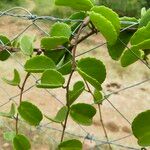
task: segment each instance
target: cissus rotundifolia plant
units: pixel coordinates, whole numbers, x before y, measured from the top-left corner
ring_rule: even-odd
[[[0,60],[5,61],[10,57],[11,53],[20,51],[27,59],[24,65],[24,69],[26,73],[24,80],[15,68],[14,70],[14,77],[11,81],[4,77],[3,79],[6,83],[19,88],[20,92],[20,96],[19,103],[16,110],[14,103],[12,105],[9,113],[0,112],[0,115],[9,118],[14,119],[15,123],[15,134],[11,135],[13,146],[15,150],[20,150],[22,149],[27,150],[31,149],[30,140],[24,135],[20,133],[18,125],[20,119],[32,126],[38,126],[44,117],[53,122],[62,125],[62,134],[60,138],[60,144],[58,145],[58,149],[63,150],[70,150],[72,149],[81,150],[83,146],[82,142],[77,139],[72,139],[65,141],[64,138],[65,132],[69,117],[76,123],[86,126],[90,126],[97,111],[94,106],[86,103],[81,103],[80,100],[76,101],[83,92],[89,92],[92,96],[95,104],[97,104],[99,113],[101,113],[101,107],[105,98],[102,91],[102,85],[106,77],[106,68],[102,61],[93,57],[86,57],[79,59],[76,54],[78,45],[94,34],[102,34],[106,41],[108,52],[111,58],[121,64],[122,67],[126,67],[140,60],[150,69],[149,63],[150,45],[150,10],[142,11],[140,19],[128,17],[123,17],[119,18],[118,14],[109,8],[102,6],[96,6],[93,0],[55,0],[55,4],[59,6],[64,6],[73,8],[76,12],[71,15],[66,21],[60,21],[53,24],[49,33],[46,37],[42,37],[40,42],[42,46],[38,49],[33,47],[34,38],[29,36],[24,36],[19,39],[17,43],[11,41],[5,36],[1,35],[0,38],[1,45],[0,46]],[[55,118],[42,113],[38,107],[31,103],[31,100],[23,99],[24,88],[28,80],[32,74],[40,74],[40,80],[36,84],[36,88],[52,89],[61,88],[65,89],[66,93],[65,105],[57,112]],[[140,114],[136,117],[132,124],[133,133],[138,140],[138,144],[142,147],[150,146],[150,110],[147,111]],[[75,83],[72,89],[71,89],[70,85],[72,81],[72,75],[76,72],[81,76],[82,80]],[[85,28],[89,33],[81,35]],[[106,139],[108,140],[107,134],[105,133]],[[109,144],[109,149],[112,149],[111,145]],[[106,128],[103,126],[104,132]]]

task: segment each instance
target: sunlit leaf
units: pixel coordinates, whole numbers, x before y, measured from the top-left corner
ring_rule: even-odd
[[[20,77],[19,73],[15,68],[14,70],[14,76],[12,80],[9,80],[4,77],[2,78],[4,82],[5,82],[10,85],[14,86],[18,86],[19,85],[21,80]]]
[[[99,91],[95,89],[94,94],[94,103],[98,104],[102,104],[103,100],[103,94]]]
[[[77,70],[79,73],[84,79],[85,80],[86,80],[94,87],[98,90],[101,90],[101,85],[104,81],[106,77],[106,70],[104,65],[101,61],[94,58],[84,58],[80,60],[79,60],[77,64]]]
[[[67,114],[68,108],[67,106],[63,106],[57,113],[58,114],[54,117],[56,118],[51,118],[46,115],[45,117],[50,120],[57,123],[62,123],[65,119]]]
[[[55,70],[46,70],[43,74],[41,78],[41,83],[36,85],[38,86],[36,87],[41,88],[57,88],[62,87],[65,81],[64,76],[63,78],[62,74]]]
[[[78,123],[83,125],[88,126],[92,124],[92,120],[94,116],[96,113],[96,109],[92,106],[88,104],[83,103],[80,103],[72,105],[70,111],[70,115],[74,121]]]
[[[13,146],[15,150],[30,150],[31,149],[31,145],[29,141],[24,135],[19,134],[15,136],[13,140]]]
[[[150,110],[146,110],[148,111],[143,112],[136,116],[136,117],[132,123],[132,130],[134,135],[138,140],[138,144],[141,146],[150,146]]]
[[[140,21],[139,26],[140,28],[147,25],[149,23],[150,19],[150,9],[147,10],[147,11],[142,17]]]
[[[69,140],[62,142],[58,145],[58,149],[61,150],[82,150],[82,143],[78,140],[74,139],[70,139],[72,140]]]
[[[25,66],[24,64],[25,71],[33,73],[39,73],[43,72],[48,69],[54,69],[56,68],[55,63],[52,61],[53,60],[45,56],[36,56],[26,61]]]
[[[55,4],[61,6],[67,6],[77,10],[81,10],[86,11],[90,10],[93,6],[93,4],[91,0],[81,0],[83,1],[79,0],[68,0],[70,1],[62,0],[55,0]]]
[[[21,102],[21,103],[19,107],[18,106],[18,111],[20,115],[25,121],[31,125],[35,126],[39,125],[39,124],[43,118],[43,116],[41,112],[38,108],[38,107],[29,102],[25,101]]]
[[[13,141],[14,138],[16,134],[14,131],[8,131],[3,133],[3,138],[7,141]]]

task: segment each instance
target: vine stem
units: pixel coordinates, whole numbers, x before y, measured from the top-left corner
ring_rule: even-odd
[[[21,87],[19,85],[20,91],[20,95],[19,102],[19,106],[21,104],[23,95],[24,88],[28,78],[29,78],[30,74],[31,73],[27,73]],[[18,133],[18,123],[19,119],[19,115],[18,112],[15,119],[16,123],[15,125],[16,131],[16,136]]]
[[[105,136],[106,139],[110,150],[112,150],[112,148],[109,142],[109,140],[105,126],[103,120],[101,108],[101,104],[98,104],[99,115],[101,124],[104,132]]]
[[[99,112],[100,122],[101,122],[104,133],[106,139],[110,150],[112,150],[112,148],[109,142],[109,140],[105,126],[103,120],[101,108],[101,104],[98,104],[98,108]],[[90,88],[86,80],[84,80],[88,90],[86,91],[89,92],[93,97],[94,99],[95,97]]]
[[[72,76],[75,70],[76,66],[76,53],[77,45],[79,44],[78,42],[80,35],[83,30],[84,27],[88,25],[86,24],[88,24],[90,20],[89,17],[86,17],[80,27],[79,30],[78,30],[76,35],[74,41],[72,49],[72,55],[73,53],[72,57],[73,55],[72,60],[72,70],[69,76],[66,88],[66,105],[68,108],[68,109],[65,120],[63,126],[63,128],[61,138],[61,142],[63,141],[64,137],[67,124],[67,122],[70,110],[69,97],[69,88]]]

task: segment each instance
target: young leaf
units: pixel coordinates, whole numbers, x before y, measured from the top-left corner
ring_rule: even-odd
[[[93,12],[100,14],[104,17],[111,22],[115,29],[118,34],[119,34],[121,26],[120,27],[120,22],[118,14],[116,13],[111,9],[107,7],[103,6],[95,6],[93,7],[92,7],[91,11],[95,11]]]
[[[104,65],[101,61],[94,58],[84,58],[80,60],[79,60],[77,64],[77,69],[78,73],[82,76],[84,80],[86,80],[94,87],[98,90],[101,90],[101,85],[104,81],[106,77],[106,70]]]
[[[41,83],[36,85],[38,86],[36,87],[41,88],[55,88],[62,87],[65,82],[65,80],[61,73],[57,72],[59,71],[53,70],[46,70],[43,74],[41,78]]]
[[[7,141],[13,141],[14,137],[15,137],[16,133],[12,131],[8,131],[3,133],[3,138]]]
[[[139,28],[140,28],[147,25],[149,23],[150,19],[150,9],[148,9],[146,13],[145,13],[143,17],[142,15],[142,17],[139,24]]]
[[[82,144],[79,140],[73,139],[69,140],[63,142],[58,145],[58,149],[61,150],[82,150]]]
[[[24,135],[19,134],[15,136],[13,140],[13,146],[15,150],[30,150],[31,149],[31,145],[29,141]]]
[[[24,64],[25,71],[32,73],[41,73],[48,69],[55,69],[56,67],[54,62],[49,58],[45,56],[36,56],[26,61],[25,66]]]
[[[2,46],[7,44],[7,46],[11,46],[11,42],[10,41],[6,36],[0,35],[0,45],[2,45]],[[0,60],[3,61],[7,60],[10,56],[10,53],[8,51],[4,50],[2,51],[0,51]]]
[[[13,118],[16,112],[15,108],[15,104],[13,103],[12,103],[10,111],[7,113],[4,112],[0,112],[0,116],[8,118]]]
[[[132,32],[124,31],[125,32],[121,32],[115,44],[113,45],[108,45],[107,43],[107,46],[109,54],[113,60],[119,60],[119,59],[121,56],[126,47],[126,46],[130,40],[130,39],[133,34]]]
[[[77,10],[89,11],[93,6],[93,2],[92,4],[91,0],[81,0],[83,1],[79,0],[68,0],[70,1],[62,0],[55,0],[55,4],[61,6],[67,6]]]
[[[150,39],[150,23],[148,23],[148,24],[145,28],[145,26],[137,30],[132,37],[130,43],[131,41],[131,45],[137,45],[142,42],[146,40]]]
[[[20,48],[22,52],[26,55],[31,56],[33,53],[33,38],[28,36],[23,36],[20,41]]]
[[[150,110],[148,110],[146,111],[141,113],[137,116],[136,117],[132,123],[132,130],[134,135],[138,140],[138,144],[141,146],[150,146]]]
[[[95,89],[94,94],[94,103],[97,104],[102,104],[103,100],[103,94],[99,91]]]
[[[36,106],[29,102],[25,101],[23,103],[22,101],[19,107],[18,106],[18,111],[21,117],[27,122],[31,125],[35,126],[39,125],[39,124],[43,118],[43,116],[41,112]]]
[[[54,122],[58,123],[62,123],[65,119],[67,114],[68,108],[67,106],[63,106],[57,113],[58,114],[54,117],[56,118],[51,118],[47,116],[45,116],[46,118]]]
[[[73,90],[71,91],[69,91],[69,105],[71,105],[81,94],[84,90],[85,88],[84,83],[81,81],[79,81],[75,83],[73,87]]]
[[[18,86],[19,85],[21,80],[20,77],[19,73],[15,68],[14,70],[14,76],[12,80],[9,80],[3,77],[3,79],[2,77],[3,81],[10,85],[14,86]]]
[[[56,36],[52,36],[54,37],[46,37],[42,38],[41,43],[41,47],[45,49],[46,50],[52,50],[61,46],[67,42],[68,42],[68,38],[63,36],[58,36],[60,37]]]
[[[90,17],[90,18],[92,22],[95,26],[101,33],[106,39],[109,45],[114,45],[116,43],[118,35],[118,33],[117,33],[115,28],[111,22],[106,18],[102,15],[98,13],[96,13],[93,11],[89,13]],[[109,28],[109,33],[108,31]]]
[[[141,51],[135,47],[131,47],[133,48],[130,48],[130,50],[126,50],[123,54],[121,58],[121,63],[122,67],[126,67],[132,64],[138,60],[139,60],[140,57],[142,60],[142,53],[143,55],[142,51]]]
[[[71,28],[65,23],[60,23],[58,22],[54,24],[51,29],[50,34],[52,37],[67,37],[65,38],[69,39],[71,35]]]
[[[96,109],[92,106],[88,104],[80,103],[76,104],[75,104],[71,106],[70,113],[71,118],[76,122],[83,125],[88,126],[92,124],[92,120],[94,116],[96,113]]]

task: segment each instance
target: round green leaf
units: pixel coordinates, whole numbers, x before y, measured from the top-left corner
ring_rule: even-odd
[[[73,139],[72,140],[68,140],[63,142],[58,145],[58,149],[61,150],[82,150],[82,144],[79,140]]]
[[[140,28],[147,25],[149,23],[150,19],[150,9],[148,9],[146,13],[145,12],[144,17],[143,15],[140,21],[139,26]]]
[[[14,86],[18,86],[19,85],[21,80],[20,77],[19,73],[15,68],[14,70],[14,76],[12,80],[9,80],[3,77],[3,79],[2,77],[3,81],[10,85]]]
[[[77,70],[81,76],[82,76],[84,80],[86,80],[94,87],[98,90],[101,90],[101,85],[104,81],[106,77],[106,70],[104,65],[101,61],[94,58],[84,58],[80,60],[79,60],[77,64]]]
[[[116,13],[111,9],[107,7],[103,6],[96,6],[92,7],[91,11],[95,11],[93,12],[100,14],[112,23],[112,24],[115,28],[117,33],[121,32],[120,31],[121,25],[120,27],[120,22],[118,14]]]
[[[130,50],[126,50],[123,54],[121,58],[121,63],[122,67],[126,67],[134,63],[138,60],[140,59],[138,58],[142,58],[142,53],[143,55],[142,50],[141,52],[138,48],[137,50],[137,47],[131,47]]]
[[[88,104],[83,103],[80,103],[72,105],[70,111],[70,115],[74,121],[78,123],[83,125],[88,126],[92,124],[92,120],[94,116],[96,113],[96,109],[92,106]]]
[[[6,36],[0,35],[0,45],[6,45],[7,43],[7,46],[11,46],[11,42],[10,41]],[[0,60],[3,61],[7,60],[10,56],[10,53],[5,50],[1,51],[0,52]]]
[[[38,126],[36,125],[40,125],[39,124],[43,118],[41,111],[37,108],[38,107],[29,102],[25,101],[23,103],[22,101],[19,107],[18,106],[18,111],[21,117],[27,122],[31,125]]]
[[[71,28],[65,23],[60,23],[58,22],[54,24],[51,29],[50,34],[52,37],[65,37],[69,39],[71,35]]]
[[[81,94],[84,90],[85,88],[84,83],[81,81],[79,81],[75,83],[73,87],[73,90],[71,91],[69,91],[69,105],[71,105]]]
[[[46,70],[43,74],[41,78],[41,83],[36,85],[38,86],[36,87],[41,88],[55,88],[62,87],[65,82],[65,80],[61,73],[57,72],[59,71],[53,70]]]
[[[42,38],[41,43],[41,47],[45,49],[46,50],[51,50],[57,48],[61,46],[67,42],[68,42],[68,38],[63,36],[58,36],[60,37],[56,36],[52,36],[54,37],[46,37]]]
[[[24,135],[19,134],[15,136],[13,140],[13,145],[15,150],[30,150],[31,149],[31,145],[29,141]]]
[[[67,114],[68,108],[67,106],[63,106],[57,113],[58,114],[54,117],[56,118],[51,118],[47,116],[45,116],[46,118],[54,122],[58,123],[62,123],[65,119]]]
[[[22,52],[26,55],[31,56],[33,53],[33,38],[28,36],[23,36],[20,41],[20,48]]]
[[[102,15],[98,13],[96,13],[93,11],[89,13],[90,17],[90,18],[92,22],[95,26],[101,33],[106,39],[109,45],[112,45],[116,43],[118,35],[118,33],[117,33],[115,28],[111,22],[106,18]],[[108,31],[109,28],[109,33]]]
[[[150,146],[150,110],[148,110],[146,111],[141,113],[136,117],[132,123],[132,130],[134,135],[138,140],[139,145],[142,146]]]
[[[36,56],[26,61],[26,63],[24,67],[25,69],[25,71],[32,73],[39,73],[43,72],[48,69],[55,69],[56,67],[54,62],[49,58],[45,56]]]
[[[81,0],[83,1],[79,0],[68,0],[70,1],[62,0],[55,0],[55,4],[61,6],[67,6],[77,10],[89,11],[93,6],[93,4],[91,0]]]
[[[3,138],[7,141],[13,141],[14,138],[16,134],[14,134],[16,133],[12,131],[8,131],[3,133]]]
[[[107,43],[107,46],[109,54],[113,60],[119,60],[119,59],[121,56],[126,47],[127,43],[128,44],[130,39],[133,34],[132,32],[124,31],[125,32],[121,32],[115,44],[113,45],[108,45]]]

